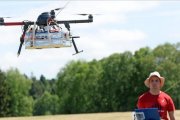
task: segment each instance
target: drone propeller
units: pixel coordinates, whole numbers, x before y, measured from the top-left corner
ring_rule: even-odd
[[[78,15],[84,16],[91,15],[102,15],[100,14],[87,14],[84,13],[80,14],[75,14]]]
[[[59,12],[55,15],[57,16],[65,7],[66,9],[66,7],[69,3],[71,1],[68,1],[64,6],[64,7],[53,9],[55,10],[59,10]]]
[[[9,17],[5,16],[7,17],[0,17],[1,18],[11,18],[13,17]]]
[[[56,11],[64,9],[64,7],[59,8],[54,9],[52,10],[56,10]]]

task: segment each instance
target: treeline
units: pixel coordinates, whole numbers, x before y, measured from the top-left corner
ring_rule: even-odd
[[[166,78],[165,86],[161,89],[171,95],[175,103],[176,108],[180,109],[180,95],[178,92],[180,89],[180,43],[173,44],[165,43],[167,44],[160,45],[153,49],[146,47],[140,49],[134,53],[127,51],[123,53],[116,53],[106,58],[99,60],[93,60],[89,62],[83,60],[71,61],[60,70],[55,78],[50,80],[46,79],[42,74],[38,80],[35,76],[27,77],[26,75],[22,74],[16,69],[11,69],[5,72],[0,70],[0,117],[11,116],[28,116],[37,115],[60,114],[82,113],[101,112],[126,111],[131,111],[135,109],[137,100],[139,95],[148,90],[144,85],[144,80],[148,77],[149,73],[156,70],[160,72],[160,74]]]

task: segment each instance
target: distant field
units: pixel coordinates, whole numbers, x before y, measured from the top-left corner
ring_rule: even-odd
[[[112,113],[101,113],[85,114],[80,114],[64,115],[59,115],[49,116],[45,116],[29,117],[21,117],[5,118],[0,118],[0,120],[132,120],[132,112],[114,112]],[[180,120],[180,110],[177,110],[175,113],[176,120]]]

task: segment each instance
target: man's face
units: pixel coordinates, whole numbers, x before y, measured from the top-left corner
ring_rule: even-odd
[[[151,76],[149,80],[150,84],[149,85],[150,89],[155,89],[160,90],[161,86],[160,79],[156,76],[152,76],[152,78]]]

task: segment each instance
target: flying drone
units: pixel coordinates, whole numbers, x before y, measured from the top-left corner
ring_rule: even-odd
[[[5,26],[17,26],[21,25],[23,29],[22,30],[22,34],[20,38],[20,43],[19,48],[17,54],[20,55],[21,49],[23,44],[25,45],[25,49],[39,49],[50,48],[54,48],[71,47],[73,43],[73,45],[75,50],[75,54],[77,54],[84,51],[79,51],[76,46],[74,39],[77,38],[81,38],[78,36],[73,36],[70,31],[70,24],[75,23],[88,23],[93,22],[93,18],[92,14],[79,14],[82,15],[88,15],[88,19],[80,20],[56,20],[56,15],[55,11],[57,11],[61,9],[62,8],[56,8],[58,9],[54,9],[49,12],[44,12],[39,15],[36,21],[36,22],[31,21],[15,22],[5,22],[4,19],[6,17],[0,17],[0,25]],[[66,29],[67,29],[67,32],[64,31],[59,25],[60,24],[64,24]]]

